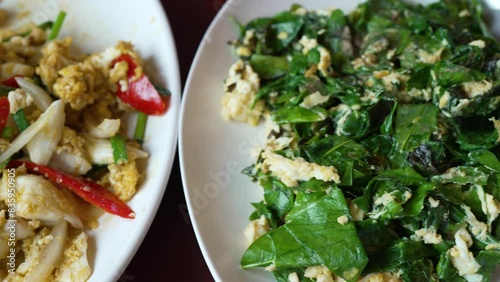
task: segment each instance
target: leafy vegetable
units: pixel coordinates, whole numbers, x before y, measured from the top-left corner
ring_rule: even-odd
[[[348,14],[338,10],[309,11],[298,5],[273,17],[255,19],[245,25],[240,24],[240,37],[231,43],[245,53],[239,57],[260,77],[260,88],[248,107],[256,110],[263,103],[270,118],[266,141],[258,150],[286,156],[290,163],[271,162],[264,153],[243,172],[264,187],[264,199],[255,206],[249,220],[267,220],[269,230],[250,245],[241,261],[242,268],[269,267],[278,281],[287,281],[290,274],[301,281],[320,280],[310,275],[318,267],[326,266],[333,281],[340,277],[348,281],[371,275],[408,281],[489,281],[498,262],[500,197],[500,70],[499,63],[500,45],[486,28],[479,0],[439,1],[424,7],[397,0],[369,0]],[[465,273],[457,253],[471,255],[471,264],[481,266],[472,273]],[[335,185],[321,180],[331,173],[337,173],[341,181]],[[289,178],[298,184],[292,187],[285,186]]]
[[[285,225],[271,231],[260,238],[251,245],[243,257],[241,263],[243,268],[272,265],[285,268],[315,265],[325,265],[348,281],[356,281],[367,261],[366,254],[358,237],[353,221],[343,225],[336,220],[342,216],[349,216],[349,211],[342,192],[335,188],[329,194],[317,193],[306,194],[302,193],[298,194],[294,207],[287,216]],[[344,248],[346,244],[353,247],[348,249]],[[277,253],[269,252],[274,249]],[[296,258],[301,258],[299,262]]]

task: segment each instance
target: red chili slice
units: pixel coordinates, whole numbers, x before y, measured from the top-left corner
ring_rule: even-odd
[[[0,83],[6,86],[12,87],[14,88],[18,88],[20,87],[15,79],[17,77],[23,77],[19,75],[15,75],[7,79]]]
[[[10,104],[7,97],[1,97],[0,100],[0,133],[2,132],[6,125],[8,120],[10,109]]]
[[[84,178],[74,176],[64,172],[31,162],[12,160],[7,167],[12,168],[16,168],[25,165],[29,173],[40,175],[61,186],[68,188],[84,200],[112,214],[127,218],[134,218],[135,214],[132,209],[115,195],[99,184]]]
[[[127,74],[128,82],[128,89],[123,92],[119,83],[117,86],[117,95],[121,100],[139,111],[149,115],[162,115],[168,110],[168,97],[162,97],[148,78],[148,77],[143,74],[136,79],[135,70],[138,66],[131,56],[127,54],[123,54],[112,62],[113,67],[116,63],[124,61],[128,63],[129,67]]]

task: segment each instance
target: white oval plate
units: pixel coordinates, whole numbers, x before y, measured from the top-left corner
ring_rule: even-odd
[[[162,198],[169,178],[176,149],[177,126],[180,104],[180,82],[177,58],[173,36],[161,3],[155,0],[138,1],[130,0],[88,0],[84,1],[54,0],[45,1],[39,0],[3,0],[0,7],[16,12],[31,11],[31,13],[19,21],[32,21],[37,24],[49,20],[54,20],[60,10],[66,11],[67,15],[59,38],[73,36],[73,45],[87,53],[97,52],[116,44],[118,40],[130,41],[134,44],[146,64],[145,69],[153,79],[160,81],[172,92],[169,111],[161,117],[150,117],[148,121],[144,147],[150,154],[146,171],[146,178],[138,192],[128,204],[136,213],[135,220],[128,220],[106,214],[99,219],[100,227],[90,232],[89,260],[94,271],[89,281],[100,282],[118,280],[139,247],[153,220]]]
[[[313,1],[300,0],[282,0],[278,1],[260,0],[230,0],[225,4],[212,23],[205,35],[192,65],[184,91],[181,113],[179,144],[181,171],[189,212],[200,247],[213,277],[218,281],[274,281],[271,273],[258,269],[242,271],[239,262],[247,246],[243,233],[248,223],[248,217],[253,210],[250,203],[262,201],[263,195],[260,186],[251,182],[249,178],[240,173],[243,168],[252,164],[253,160],[250,156],[250,150],[256,145],[262,144],[264,140],[259,140],[264,129],[237,122],[226,122],[221,116],[221,98],[224,92],[223,82],[227,77],[229,68],[237,59],[231,52],[227,42],[237,37],[237,29],[229,17],[234,15],[240,22],[245,23],[257,17],[272,16],[281,11],[289,9],[293,3],[302,3],[307,9],[334,8],[340,8],[346,11],[350,11],[363,1],[358,0],[346,1],[317,0]],[[496,31],[500,31],[500,22],[495,22]],[[422,3],[433,1],[418,1]]]

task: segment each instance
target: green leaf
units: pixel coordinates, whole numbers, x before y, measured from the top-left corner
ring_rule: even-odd
[[[481,266],[481,267],[478,272],[480,274],[483,276],[483,280],[481,281],[486,282],[491,281],[493,274],[500,263],[500,251],[496,250],[492,250],[484,251],[479,252],[479,253],[475,259]]]
[[[395,270],[400,269],[401,265],[406,262],[410,262],[429,257],[436,255],[435,251],[430,247],[426,246],[423,242],[419,241],[413,241],[407,238],[403,238],[394,242],[386,251],[379,255],[373,263],[377,266],[376,269],[383,270]],[[409,281],[414,281],[412,280],[406,280]]]
[[[293,191],[280,181],[273,177],[266,177],[261,178],[259,182],[264,189],[264,198],[266,203],[268,207],[278,218],[283,219],[288,212],[293,206],[294,200],[294,196]]]
[[[409,216],[415,216],[419,214],[422,210],[424,206],[424,202],[428,192],[433,190],[435,189],[435,185],[431,183],[427,183],[420,185],[417,189],[413,191],[412,196],[408,202],[403,206],[404,210],[404,213]]]
[[[277,221],[273,215],[271,210],[269,209],[267,204],[263,202],[258,202],[260,203],[252,203],[252,205],[255,209],[255,211],[250,215],[249,220],[256,220],[264,216],[266,219],[270,224],[271,228],[275,228],[279,225],[277,225]]]
[[[396,119],[396,128],[394,136],[398,146],[399,151],[410,151],[417,147],[424,142],[428,141],[431,134],[437,129],[437,114],[439,110],[436,106],[429,104],[405,104],[399,106]]]
[[[395,240],[399,239],[398,234],[389,228],[381,221],[370,219],[361,221],[355,222],[359,237],[363,244],[365,251],[371,256],[378,254],[386,250]]]
[[[450,251],[448,251],[441,254],[440,257],[439,261],[436,268],[436,273],[438,278],[441,279],[445,279],[447,280],[455,277],[459,275],[456,269],[453,265],[451,259]]]
[[[465,82],[483,80],[485,77],[485,75],[475,70],[469,68],[454,64],[448,61],[439,61],[434,67],[435,74],[437,78],[437,85],[444,86],[449,86]]]
[[[273,112],[271,115],[273,121],[278,124],[293,123],[299,123],[316,122],[321,121],[326,119],[326,114],[324,109],[317,108],[309,109],[304,108],[299,106],[294,107],[280,108]]]
[[[457,167],[451,168],[445,173],[440,175],[433,176],[432,181],[439,183],[453,183],[461,185],[470,184],[486,185],[488,182],[488,175],[476,167],[461,166]]]
[[[496,156],[496,155],[491,152],[492,151],[484,150],[476,150],[478,151],[473,151],[468,154],[469,158],[485,166],[485,167],[498,173],[500,173],[500,162]]]
[[[396,111],[398,104],[399,103],[395,102],[390,113],[385,119],[382,124],[381,123],[380,130],[381,134],[383,134],[387,135],[392,133],[393,119],[394,114]]]
[[[279,268],[303,267],[317,265],[324,265],[337,275],[348,281],[357,281],[368,260],[352,220],[342,226],[337,220],[341,215],[350,218],[348,206],[340,189],[334,188],[329,194],[319,193],[306,194],[299,192],[294,207],[287,217],[286,224],[263,235],[252,244],[245,253],[241,261],[241,267],[246,268],[273,265]]]
[[[286,57],[281,57],[265,55],[254,54],[250,59],[250,63],[254,71],[258,73],[261,79],[273,79],[281,76],[285,74],[288,70],[289,66],[288,61]]]

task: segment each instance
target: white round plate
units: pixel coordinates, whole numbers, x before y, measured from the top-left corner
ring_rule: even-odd
[[[241,174],[241,170],[254,162],[249,152],[256,145],[262,145],[263,128],[237,122],[227,122],[221,116],[221,98],[224,92],[223,82],[227,77],[229,68],[237,59],[226,42],[237,37],[237,29],[229,16],[233,16],[244,24],[257,17],[272,16],[281,11],[289,9],[292,4],[299,3],[309,9],[332,8],[339,8],[349,12],[364,0],[343,1],[319,0],[312,1],[300,0],[282,0],[278,1],[260,0],[230,0],[221,9],[204,36],[192,65],[184,91],[181,113],[179,148],[181,171],[189,212],[200,247],[213,277],[218,281],[274,281],[272,274],[261,269],[241,270],[240,260],[248,245],[243,233],[248,223],[248,216],[254,210],[250,203],[263,200],[262,189],[259,185],[252,183],[248,177]],[[497,31],[500,31],[500,22],[495,22]],[[426,4],[433,1],[415,1]]]
[[[130,220],[105,214],[99,219],[100,225],[98,229],[90,231],[89,258],[93,272],[89,281],[94,282],[117,281],[139,247],[153,220],[162,198],[169,178],[176,150],[177,128],[180,103],[180,78],[175,45],[170,27],[160,1],[154,0],[137,1],[131,0],[88,0],[84,1],[54,0],[47,1],[37,0],[3,0],[0,7],[20,14],[24,11],[30,11],[21,21],[32,21],[37,24],[50,20],[54,20],[60,10],[66,11],[67,15],[59,37],[73,36],[73,45],[87,53],[99,52],[105,48],[113,46],[120,40],[132,42],[145,63],[145,70],[153,79],[162,82],[172,93],[169,110],[165,115],[148,119],[144,148],[150,155],[147,163],[146,178],[138,192],[128,204],[136,212],[136,219]],[[136,124],[131,120],[131,125]]]

